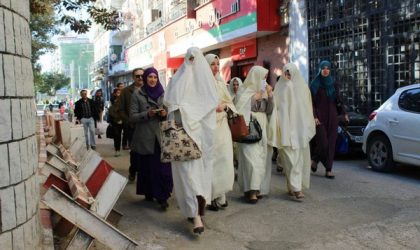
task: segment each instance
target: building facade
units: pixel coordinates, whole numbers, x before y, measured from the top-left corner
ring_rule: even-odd
[[[90,65],[94,62],[94,48],[93,43],[90,43],[88,37],[68,36],[65,36],[57,38],[58,47],[59,63],[59,72],[62,73],[70,78],[70,94],[74,97],[79,97],[78,90],[91,88],[91,78],[89,70]]]
[[[249,1],[231,0],[218,0],[208,1],[198,0],[156,1],[125,0],[121,6],[120,17],[123,24],[119,30],[110,32],[108,51],[108,66],[105,70],[102,66],[102,72],[107,71],[104,77],[107,86],[113,87],[116,83],[121,82],[128,84],[132,81],[131,72],[134,68],[141,67],[145,68],[153,66],[158,70],[161,81],[166,85],[177,69],[183,62],[183,58],[188,48],[192,46],[198,47],[205,53],[215,53],[221,58],[221,72],[225,82],[236,76],[244,79],[252,65],[261,65],[271,70],[267,81],[274,83],[282,68],[289,60],[289,44],[287,26],[282,26],[280,12],[282,0],[253,0]]]
[[[404,0],[400,1],[380,0],[367,1],[363,0],[348,0],[344,1],[322,0],[307,0],[309,37],[311,41],[309,45],[309,58],[310,78],[314,77],[317,72],[317,66],[321,60],[326,59],[331,60],[334,66],[336,81],[342,85],[342,94],[346,105],[352,109],[367,114],[382,104],[387,98],[393,94],[398,87],[420,82],[420,2],[416,0]]]

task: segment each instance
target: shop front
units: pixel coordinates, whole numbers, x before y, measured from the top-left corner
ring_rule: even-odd
[[[158,69],[162,81],[167,84],[172,76],[183,62],[183,58],[188,48],[194,46],[200,48],[205,53],[211,52],[218,54],[221,60],[221,72],[223,77],[227,81],[234,76],[245,78],[249,70],[254,65],[269,66],[277,66],[276,60],[282,60],[279,51],[285,51],[286,41],[285,36],[274,36],[280,31],[280,18],[278,14],[279,1],[271,0],[256,0],[250,1],[228,0],[213,0],[193,10],[195,18],[183,17],[163,27],[158,31],[128,49],[128,71],[138,67],[147,67],[153,65]],[[277,41],[278,37],[285,41]],[[268,49],[272,53],[267,53]]]

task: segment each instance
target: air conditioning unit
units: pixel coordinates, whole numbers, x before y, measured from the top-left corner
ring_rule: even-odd
[[[161,17],[161,11],[158,9],[151,9],[151,20],[152,22],[156,20]]]

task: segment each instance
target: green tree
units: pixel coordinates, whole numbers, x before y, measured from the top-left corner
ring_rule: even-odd
[[[58,11],[58,14],[62,23],[66,25],[70,25],[70,29],[80,34],[88,32],[93,22],[89,19],[76,18],[76,17],[66,14],[72,12],[77,12],[83,9],[88,13],[90,17],[94,22],[103,26],[105,30],[113,30],[118,28],[120,22],[117,10],[111,10],[104,8],[95,6],[97,0],[56,0],[55,6]]]
[[[80,33],[86,33],[91,27],[92,21],[88,19],[78,19],[68,14],[73,13],[77,13],[83,9],[86,10],[93,21],[104,26],[106,30],[115,29],[118,25],[118,15],[116,11],[108,10],[104,8],[98,8],[94,6],[96,0],[30,0],[30,26],[32,38],[32,63],[34,76],[35,90],[44,93],[48,93],[48,88],[43,81],[44,79],[41,73],[41,66],[37,62],[42,55],[57,48],[51,41],[51,37],[60,33],[60,25],[70,25],[71,30]]]
[[[39,76],[38,77],[40,78],[39,85],[36,86],[37,90],[41,93],[45,93],[51,96],[55,95],[57,90],[58,90],[69,85],[70,83],[70,78],[65,76],[64,74],[52,72],[46,72],[48,73],[43,73]]]

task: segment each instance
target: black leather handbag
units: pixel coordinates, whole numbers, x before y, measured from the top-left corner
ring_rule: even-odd
[[[248,127],[249,132],[247,136],[243,137],[239,142],[241,143],[245,143],[250,144],[258,142],[262,139],[262,129],[259,123],[256,119],[251,116],[250,119]]]

